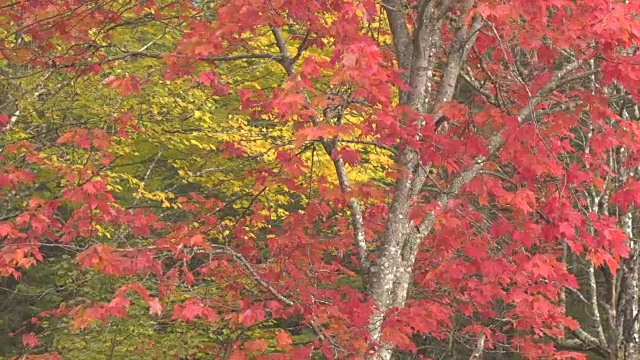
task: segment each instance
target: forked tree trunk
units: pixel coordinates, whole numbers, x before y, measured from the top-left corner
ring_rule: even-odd
[[[474,0],[458,1],[454,0],[418,1],[416,22],[412,33],[408,30],[402,0],[386,0],[383,5],[388,17],[398,63],[405,72],[410,90],[400,94],[401,101],[422,113],[431,113],[437,118],[433,112],[439,105],[452,99],[460,71],[483,23],[483,19],[476,17],[469,26],[465,21],[465,16],[474,4]],[[400,308],[404,306],[412,279],[412,272],[420,243],[433,227],[435,216],[432,212],[426,216],[417,228],[409,223],[409,212],[425,181],[427,164],[421,164],[415,151],[409,148],[399,155],[398,162],[402,175],[395,185],[395,192],[391,202],[381,248],[378,252],[377,260],[371,264],[366,280],[368,288],[378,308],[370,319],[370,334],[374,343],[378,343],[380,347],[370,358],[374,360],[387,360],[391,358],[392,350],[389,344],[381,343],[381,327],[386,311],[391,308]],[[455,35],[446,48],[448,56],[437,91],[432,83],[436,52],[440,46],[440,34],[443,20],[457,6],[461,6],[457,21],[453,24]],[[462,172],[452,183],[447,193],[434,200],[442,206],[449,201],[449,194],[454,194],[479,171],[480,166],[474,166]],[[502,140],[498,135],[489,145],[495,146]]]
[[[447,13],[459,2],[451,0],[431,1],[419,1],[414,33],[410,35],[403,11],[403,3],[399,0],[386,0],[384,5],[389,21],[399,66],[405,70],[408,75],[407,81],[411,90],[400,95],[402,102],[423,113],[430,111],[443,102],[451,99],[459,73],[460,67],[475,38],[475,34],[470,34],[469,29],[461,21],[455,39],[451,45],[447,70],[437,94],[432,93],[432,72],[434,65],[434,56],[438,45],[442,21]],[[381,342],[381,327],[386,311],[390,308],[404,306],[412,277],[412,271],[418,247],[423,237],[413,226],[409,226],[408,216],[414,199],[421,189],[426,177],[423,165],[419,163],[417,154],[411,149],[407,149],[399,156],[398,163],[403,174],[396,184],[395,191],[390,206],[382,244],[376,261],[372,263],[366,279],[368,288],[378,308],[370,319],[370,334],[374,343]],[[377,360],[387,360],[391,358],[392,350],[389,344],[381,343],[381,346],[370,358]],[[463,6],[461,18],[473,4],[473,0],[467,0]],[[427,218],[422,226],[428,232],[433,224],[433,219]],[[476,19],[473,26],[480,27],[482,20]]]
[[[417,4],[417,14],[413,31],[409,31],[404,12],[406,3],[401,0],[384,0],[383,5],[388,18],[398,64],[405,72],[410,90],[400,94],[401,102],[424,114],[430,113],[435,118],[441,117],[433,111],[452,98],[461,69],[484,21],[478,16],[468,25],[465,20],[467,13],[475,4],[474,0],[419,0]],[[376,259],[366,269],[366,285],[377,307],[369,322],[371,340],[380,347],[370,356],[370,360],[387,360],[391,358],[393,349],[381,340],[381,326],[388,308],[405,306],[408,290],[411,285],[414,262],[421,242],[432,229],[435,221],[435,213],[428,213],[417,227],[409,223],[409,212],[421,190],[426,178],[426,171],[431,164],[421,164],[415,151],[407,147],[397,159],[401,174],[394,187],[395,192],[390,204],[385,229]],[[519,122],[528,119],[532,110],[563,81],[582,65],[576,60],[555,73],[530,99],[529,103],[518,114]],[[461,11],[455,13],[459,20],[453,23],[455,34],[448,44],[444,44],[447,56],[437,90],[432,82],[436,51],[440,46],[440,33],[444,19],[452,16],[457,5]],[[472,165],[459,173],[441,195],[431,201],[441,206],[446,205],[452,196],[456,196],[461,187],[473,179],[481,169],[485,157],[478,157]],[[486,146],[489,154],[494,154],[504,141],[499,132],[490,137]],[[360,255],[366,253],[366,249],[362,248],[357,229],[363,225],[355,215],[356,242]],[[352,206],[352,213],[359,214],[359,207]],[[364,255],[361,262],[367,263]]]

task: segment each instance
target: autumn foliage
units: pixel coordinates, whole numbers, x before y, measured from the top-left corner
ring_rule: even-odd
[[[17,358],[73,358],[88,345],[72,334],[99,339],[102,329],[116,328],[112,341],[100,350],[151,358],[298,359],[389,359],[392,355],[422,358],[466,358],[502,352],[529,359],[585,359],[588,352],[612,359],[639,350],[637,244],[640,198],[640,114],[637,106],[640,83],[640,6],[635,1],[575,0],[406,0],[140,1],[21,0],[0,2],[0,275],[7,286],[35,286],[55,279],[56,286],[42,293],[47,305],[34,306],[10,332],[24,347]]]

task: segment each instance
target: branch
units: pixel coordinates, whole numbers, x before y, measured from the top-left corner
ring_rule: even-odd
[[[250,274],[254,281],[271,293],[274,297],[286,305],[293,306],[295,303],[280,293],[270,285],[263,280],[257,273],[253,268],[249,262],[241,254],[236,252],[230,248],[222,245],[212,244],[211,246],[216,249],[218,249],[216,252],[230,255],[243,266],[244,269]]]
[[[198,252],[208,254],[223,254],[230,255],[240,264],[256,283],[265,289],[281,302],[289,306],[294,306],[296,303],[284,296],[260,277],[243,255],[226,246],[217,244],[210,244],[214,250],[208,251],[201,249],[195,250]],[[325,340],[326,336],[323,332],[321,327],[316,324],[314,320],[310,320],[309,325],[316,333],[321,340]],[[135,251],[133,249],[119,249],[118,252],[126,252]],[[148,250],[152,249],[161,250],[155,246],[143,247]],[[139,250],[140,248],[135,249],[135,250]]]
[[[562,80],[557,86],[558,87],[569,83],[578,80],[582,79],[586,77],[590,77],[597,74],[601,73],[601,69],[592,69],[579,74],[575,75]]]
[[[571,332],[582,342],[587,346],[589,350],[596,352],[600,352],[606,355],[606,348],[603,349],[599,344],[598,338],[597,339],[580,328],[576,329]]]
[[[574,294],[583,302],[587,305],[589,304],[589,302],[583,295],[579,290],[570,287],[566,287],[564,288],[570,291]]]
[[[568,101],[570,102],[563,103],[557,106],[553,107],[550,108],[546,110],[536,111],[536,117],[542,116],[551,115],[555,113],[567,110],[574,110],[576,106],[580,104],[580,102],[578,101]]]
[[[592,337],[581,329],[578,329],[572,333],[579,339],[554,339],[555,344],[560,350],[579,351],[589,351],[605,357],[608,353],[604,351],[599,346],[596,339]],[[582,335],[577,335],[578,332],[581,332],[584,336],[588,337],[584,339],[581,339]],[[589,339],[593,339],[596,343],[591,343]]]
[[[276,41],[276,45],[280,52],[280,58],[278,62],[282,65],[286,72],[289,76],[294,73],[293,64],[293,60],[290,58],[287,46],[281,31],[278,27],[271,26],[271,30],[274,36]]]
[[[433,106],[436,107],[452,98],[462,65],[475,41],[480,30],[485,20],[480,16],[476,16],[470,27],[466,27],[465,20],[466,14],[473,4],[473,0],[467,0],[464,5],[456,25],[457,29],[454,38],[449,47],[447,63],[443,72],[443,76],[438,88],[438,92]]]
[[[590,303],[593,314],[594,321],[597,334],[597,340],[602,347],[606,348],[607,341],[606,340],[601,320],[600,313],[598,306],[598,302],[597,287],[595,276],[595,269],[594,265],[590,262],[588,272],[589,277],[590,299]]]
[[[206,61],[231,61],[251,59],[273,59],[275,60],[280,59],[280,55],[267,53],[260,53],[256,54],[243,54],[227,56],[209,57],[204,57],[199,60]],[[164,58],[163,54],[154,53],[143,51],[131,51],[124,54],[112,57],[99,61],[98,64],[103,64],[115,61],[138,57],[160,59]],[[58,66],[58,68],[77,66],[77,63],[73,64],[67,64]]]
[[[354,144],[369,145],[374,146],[387,151],[395,155],[398,152],[393,148],[391,147],[374,141],[360,140],[337,139],[337,142],[342,143],[349,143]]]
[[[505,112],[509,113],[508,107],[505,105],[505,101],[502,95],[501,88],[497,81],[495,77],[489,70],[487,67],[485,57],[478,51],[476,47],[473,47],[473,50],[476,57],[481,70],[486,74],[489,80],[494,87],[496,92],[495,99],[498,104],[500,104],[499,108],[503,109]]]
[[[431,6],[433,1],[423,0],[418,10],[415,28],[413,32],[413,48],[409,79],[409,85],[412,90],[409,94],[406,103],[413,108],[422,113],[426,112],[426,105],[429,99],[431,91],[431,76],[434,60],[433,54],[435,49],[436,41],[439,37],[442,29],[438,26],[440,22],[433,17],[436,10]]]
[[[408,69],[411,63],[412,51],[411,40],[407,24],[405,20],[403,11],[401,9],[403,5],[401,0],[384,0],[382,5],[387,15],[391,31],[396,55],[400,69]]]
[[[528,104],[521,109],[518,115],[518,119],[520,123],[529,116],[530,110],[536,107],[543,98],[554,90],[563,80],[568,74],[582,65],[582,61],[576,60],[568,65],[560,71],[554,74],[550,80],[541,88],[538,91]],[[454,179],[445,192],[436,201],[436,205],[445,206],[450,198],[458,193],[462,186],[472,180],[482,168],[484,162],[488,159],[483,156],[478,156],[470,167],[462,172]],[[425,236],[433,227],[435,220],[435,211],[430,211],[417,228],[420,235]],[[489,154],[493,154],[497,152],[504,142],[501,132],[498,132],[489,139],[487,149]]]
[[[563,350],[578,351],[588,351],[593,352],[604,357],[608,356],[609,353],[606,348],[601,347],[597,339],[580,328],[570,331],[577,339],[556,338],[556,337],[543,330],[546,335],[553,340],[557,347]]]
[[[311,34],[311,30],[307,30],[304,37],[298,47],[296,53],[292,59],[294,63],[299,59],[308,46],[308,41]]]
[[[325,151],[332,160],[338,179],[341,191],[348,196],[347,204],[351,212],[351,219],[354,232],[354,241],[358,253],[358,257],[360,264],[360,269],[363,275],[368,273],[370,266],[367,254],[365,231],[361,205],[357,199],[349,195],[351,190],[342,157],[334,158],[332,154],[338,139],[337,137],[331,142],[325,139],[319,140]],[[293,66],[293,59],[289,58],[288,51],[282,35],[278,28],[272,26],[272,31],[276,39],[276,42],[281,52],[282,59],[280,63],[286,70],[289,76],[293,75],[294,71]],[[298,58],[304,49],[306,40],[308,39],[309,32],[307,32],[294,58]],[[317,118],[313,117],[312,122],[316,127],[319,122]]]
[[[476,92],[486,99],[488,103],[498,108],[503,109],[503,107],[489,91],[483,89],[483,85],[480,84],[473,76],[470,71],[468,75],[462,72],[460,75],[463,80]]]
[[[338,179],[339,185],[343,193],[348,196],[347,204],[351,212],[351,220],[354,231],[354,241],[357,249],[361,270],[363,274],[368,273],[370,265],[368,259],[368,251],[366,245],[365,231],[362,210],[360,203],[356,198],[349,195],[351,189],[343,160],[340,156],[335,158],[332,155],[334,149],[334,145],[323,139],[321,142],[325,151],[332,159]]]
[[[586,56],[581,60],[575,60],[560,71],[554,74],[552,78],[541,88],[537,92],[530,101],[528,105],[522,109],[518,115],[519,122],[523,122],[528,117],[532,115],[531,110],[535,108],[542,100],[543,98],[551,93],[564,83],[567,75],[580,67],[584,62],[584,61],[589,59],[596,53],[594,52]]]
[[[501,174],[497,172],[486,170],[482,170],[478,172],[478,175],[488,175],[493,176],[510,183],[511,184],[517,188],[521,187],[514,181],[505,175]]]
[[[280,29],[278,27],[272,26],[271,25],[271,30],[275,38],[277,47],[280,51],[281,56],[284,58],[289,58],[289,55],[285,40]]]
[[[481,359],[484,348],[484,344],[486,336],[484,332],[482,332],[479,337],[477,341],[476,347],[473,352],[469,359],[474,360]]]
[[[347,204],[351,212],[351,219],[354,230],[354,242],[356,246],[362,275],[368,274],[370,267],[367,254],[365,231],[361,206],[357,199],[349,195],[351,191],[343,160],[341,157],[334,158],[332,155],[339,138],[335,137],[332,141],[322,138],[319,140],[323,147],[326,153],[332,160],[338,179],[339,185],[343,193],[348,196]],[[316,127],[319,123],[318,118],[313,117],[312,122]]]

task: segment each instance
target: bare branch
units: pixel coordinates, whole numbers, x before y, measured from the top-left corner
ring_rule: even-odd
[[[554,74],[552,78],[541,88],[537,92],[530,101],[529,105],[521,110],[518,116],[520,122],[532,115],[531,110],[535,108],[544,98],[555,90],[566,81],[566,76],[584,64],[584,60],[575,60],[560,71]],[[592,54],[585,56],[585,59],[590,59]]]
[[[483,55],[473,46],[473,50],[476,57],[481,70],[486,74],[489,80],[494,87],[496,92],[495,100],[500,104],[500,108],[508,112],[508,109],[506,105],[501,92],[501,88],[498,82],[493,74],[489,70],[487,67],[486,62],[487,61]]]
[[[347,143],[356,144],[369,145],[374,146],[387,151],[393,154],[397,154],[397,151],[393,148],[388,146],[374,141],[360,140],[341,139],[337,139],[338,144],[339,143]]]
[[[598,342],[599,341],[581,329],[577,329],[572,332],[577,339],[553,339],[557,347],[563,350],[580,351],[590,351],[600,355],[604,357],[608,354],[606,350],[601,348]]]
[[[581,301],[587,305],[591,304],[589,302],[583,295],[579,290],[573,288],[567,287],[564,288],[570,291],[578,297]]]
[[[505,175],[493,171],[485,170],[481,170],[477,173],[480,175],[488,175],[493,176],[510,183],[511,184],[517,188],[520,186],[514,181],[510,178]]]
[[[468,75],[464,73],[460,74],[461,78],[476,92],[485,98],[487,102],[494,106],[498,108],[503,108],[501,104],[497,101],[496,97],[486,90],[483,87],[473,76],[469,70]]]
[[[351,191],[351,190],[343,159],[339,157],[334,158],[332,155],[335,145],[323,140],[322,144],[326,152],[332,159],[338,179],[339,185],[343,193],[349,196],[347,204],[351,212],[351,219],[354,232],[354,240],[358,253],[358,260],[359,260],[362,273],[365,274],[369,271],[368,251],[366,245],[365,231],[362,210],[360,203],[355,197],[348,195]]]
[[[471,356],[470,355],[470,360],[476,360],[481,359],[483,351],[484,351],[484,346],[485,338],[486,336],[484,332],[482,332],[477,340],[476,346]]]
[[[605,348],[607,343],[605,336],[604,331],[602,324],[598,303],[597,286],[595,276],[595,266],[591,263],[589,263],[588,276],[589,281],[590,297],[590,302],[591,310],[594,321],[597,334],[597,339],[601,346]]]
[[[251,59],[280,59],[280,55],[276,54],[262,53],[256,54],[243,54],[226,56],[212,57],[204,57],[199,60],[206,61],[231,61]],[[163,59],[165,55],[142,51],[131,51],[124,54],[108,58],[98,62],[99,64],[103,64],[115,61],[138,57],[148,58]],[[72,65],[62,65],[58,67],[66,67],[77,66],[77,63]]]
[[[287,73],[289,75],[293,74],[294,71],[293,66],[293,60],[290,58],[286,43],[282,34],[281,30],[277,27],[271,25],[271,30],[275,38],[277,46],[280,52],[280,58],[278,62],[280,63]]]
[[[292,62],[296,62],[301,56],[308,46],[308,41],[310,37],[312,31],[308,30],[307,30],[304,37],[298,47],[296,53],[292,59]]]
[[[287,298],[262,279],[253,268],[249,262],[241,254],[236,252],[230,248],[222,245],[212,244],[211,246],[218,250],[215,252],[231,255],[235,260],[239,262],[256,283],[257,283],[272,294],[278,300],[287,305],[291,306],[295,304],[294,302]]]
[[[240,254],[226,246],[213,244],[212,247],[219,250],[215,252],[231,255],[235,260],[241,264],[244,269],[248,272],[252,279],[270,293],[277,299],[286,305],[293,306],[295,303],[283,295],[262,279],[253,268],[249,262]],[[326,337],[321,328],[312,320],[309,324],[316,334],[322,339],[326,338]]]

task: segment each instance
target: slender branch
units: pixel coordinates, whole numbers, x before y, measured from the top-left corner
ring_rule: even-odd
[[[590,303],[579,290],[573,288],[567,287],[565,287],[565,288],[574,294],[584,303],[588,305],[590,304]]]
[[[503,107],[489,91],[485,90],[481,84],[474,78],[469,70],[468,75],[462,72],[460,75],[463,80],[476,92],[486,99],[490,104],[498,108],[502,109]]]
[[[280,52],[280,57],[279,62],[285,70],[289,76],[293,74],[294,71],[293,66],[293,61],[289,55],[287,45],[283,35],[281,31],[278,27],[271,26],[271,30],[275,38],[277,46]]]
[[[351,189],[342,157],[332,157],[335,146],[327,141],[323,139],[322,144],[326,152],[332,159],[340,187],[343,193],[348,195],[347,204],[351,212],[351,219],[354,232],[354,240],[358,253],[358,258],[362,272],[364,274],[368,273],[370,265],[368,259],[368,251],[366,245],[365,231],[362,210],[360,203],[356,198],[349,195]]]
[[[505,111],[505,112],[509,113],[509,109],[505,104],[505,100],[502,95],[501,88],[498,82],[493,74],[489,70],[487,66],[485,57],[478,51],[476,47],[473,47],[474,54],[478,60],[479,65],[481,70],[485,73],[492,85],[494,86],[496,92],[495,101],[501,105],[499,107]]]
[[[578,101],[570,101],[565,103],[564,103],[554,107],[552,107],[546,110],[536,111],[536,117],[551,115],[558,112],[568,110],[573,110],[576,106],[580,104],[580,102]]]
[[[347,143],[356,144],[369,145],[374,146],[387,151],[393,154],[397,154],[397,151],[393,148],[388,146],[374,141],[360,140],[341,139],[337,139],[338,144],[339,143]]]
[[[604,331],[602,324],[600,313],[598,306],[598,302],[597,285],[595,277],[595,266],[591,263],[589,263],[588,276],[589,280],[590,298],[590,303],[593,319],[594,317],[595,326],[597,334],[597,339],[600,345],[605,348],[607,343],[605,336]]]
[[[502,174],[493,171],[485,170],[480,170],[477,175],[488,175],[493,176],[510,183],[517,188],[519,188],[519,185],[514,181],[508,177]]]
[[[580,67],[585,61],[590,59],[595,53],[594,51],[593,53],[586,55],[583,60],[576,60],[572,62],[560,71],[554,74],[552,78],[541,88],[535,94],[530,101],[529,106],[523,108],[518,117],[521,122],[530,116],[534,115],[532,111],[543,99],[543,98],[551,93],[564,83],[566,76]]]
[[[294,63],[299,59],[308,46],[308,41],[310,37],[312,31],[308,30],[307,30],[304,36],[304,37],[298,47],[296,53],[292,59]]]
[[[209,253],[214,253],[231,255],[245,270],[251,277],[254,282],[255,282],[265,289],[281,302],[289,306],[294,306],[295,302],[286,297],[261,278],[252,266],[250,262],[241,254],[235,251],[227,246],[215,244],[211,244],[212,248],[216,250],[209,251]],[[312,320],[309,325],[319,337],[321,339],[325,339],[326,337],[323,332],[321,327],[320,327]]]
[[[199,59],[203,61],[231,61],[251,59],[280,59],[280,55],[267,53],[259,53],[255,54],[243,54],[226,56],[210,57],[205,57]],[[126,53],[99,61],[98,64],[104,64],[125,59],[139,57],[146,58],[163,59],[165,55],[143,51],[131,51]],[[75,63],[71,64],[59,65],[58,68],[71,67],[79,65]]]
[[[601,69],[597,68],[596,69],[592,69],[579,74],[573,75],[575,76],[568,77],[556,86],[558,87],[562,86],[577,80],[583,79],[587,77],[590,77],[597,74],[601,73]]]
[[[274,297],[286,305],[293,306],[295,303],[283,295],[262,279],[251,265],[244,256],[228,247],[221,245],[214,244],[210,245],[215,249],[218,249],[214,252],[227,254],[232,256],[237,262],[241,264],[243,268],[247,271],[254,281],[271,293]]]
[[[286,43],[284,39],[284,37],[281,31],[278,27],[272,26],[271,25],[271,30],[275,38],[276,42],[276,44],[283,58],[289,58],[289,54]]]
[[[550,80],[542,87],[538,91],[528,104],[523,107],[518,114],[518,118],[520,122],[529,117],[531,113],[531,109],[536,107],[543,98],[554,90],[563,80],[570,73],[581,66],[583,61],[576,60],[568,65],[560,71],[554,74]],[[470,167],[462,172],[452,181],[447,190],[436,200],[436,204],[442,206],[446,205],[451,196],[456,195],[463,185],[472,180],[482,168],[484,162],[487,158],[483,156],[478,156]],[[425,217],[417,228],[418,232],[423,236],[429,232],[435,223],[435,213],[432,211]],[[504,142],[501,132],[498,132],[489,139],[487,149],[490,155],[497,152]]]

